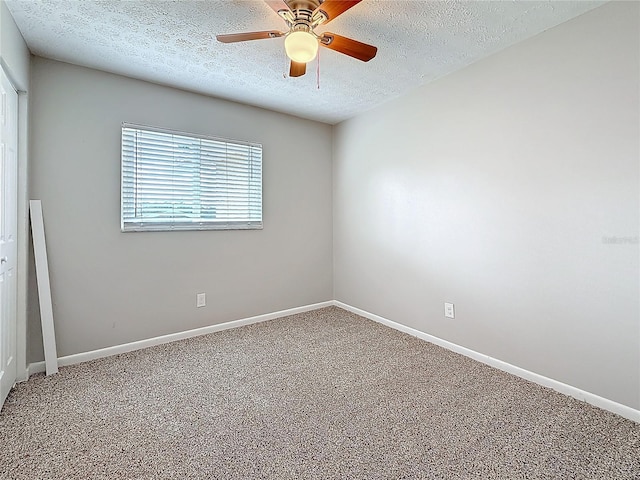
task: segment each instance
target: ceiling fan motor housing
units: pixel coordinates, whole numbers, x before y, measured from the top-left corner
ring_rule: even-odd
[[[291,10],[281,10],[277,13],[286,21],[290,29],[289,33],[297,31],[302,31],[310,33],[317,37],[313,31],[314,28],[327,20],[327,16],[323,11],[318,9],[322,2],[319,0],[293,0],[286,2]]]

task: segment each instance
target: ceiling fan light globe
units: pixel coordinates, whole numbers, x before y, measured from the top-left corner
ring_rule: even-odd
[[[292,61],[300,63],[307,63],[313,60],[316,56],[318,49],[318,41],[315,36],[308,32],[302,31],[296,31],[289,34],[285,39],[285,50],[288,56]]]

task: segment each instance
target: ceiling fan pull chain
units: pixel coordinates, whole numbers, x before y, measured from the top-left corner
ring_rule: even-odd
[[[317,55],[317,67],[316,71],[317,75],[317,88],[319,91],[320,87],[320,50],[318,50]]]
[[[283,73],[283,78],[289,78],[289,71],[290,61],[286,54],[286,52],[284,56]]]

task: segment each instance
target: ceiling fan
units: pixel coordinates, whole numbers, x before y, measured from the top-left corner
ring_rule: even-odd
[[[285,37],[285,51],[291,60],[289,76],[298,77],[304,75],[306,71],[306,64],[316,57],[319,45],[366,62],[375,57],[377,51],[376,47],[345,37],[332,33],[326,32],[319,35],[314,32],[315,27],[326,24],[363,0],[264,0],[284,20],[289,28],[286,33],[274,30],[221,35],[216,36],[217,40],[224,43],[230,43],[253,40]]]

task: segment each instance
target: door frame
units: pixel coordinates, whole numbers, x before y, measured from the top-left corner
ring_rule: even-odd
[[[2,88],[2,171],[0,181],[2,204],[0,213],[2,222],[4,226],[3,233],[6,237],[3,243],[2,256],[2,297],[0,307],[0,323],[2,347],[0,351],[0,358],[2,373],[1,379],[0,406],[4,404],[5,399],[17,381],[17,303],[18,265],[17,261],[18,239],[17,223],[18,209],[18,152],[19,148],[18,137],[19,122],[18,117],[18,94],[14,84],[2,68],[0,72]]]
[[[28,140],[29,124],[29,99],[28,92],[21,86],[4,60],[0,57],[0,67],[18,94],[18,110],[17,114],[18,126],[17,177],[17,267],[16,342],[16,381],[21,382],[29,379],[29,371],[27,347],[28,302],[29,254],[29,190],[28,186],[29,144]]]
[[[28,381],[29,375],[27,348],[28,297],[29,257],[29,201],[28,178],[28,135],[29,125],[28,121],[29,99],[27,92],[23,90],[17,89],[18,95],[18,142],[17,221],[17,283],[16,328],[16,354],[17,382]]]

